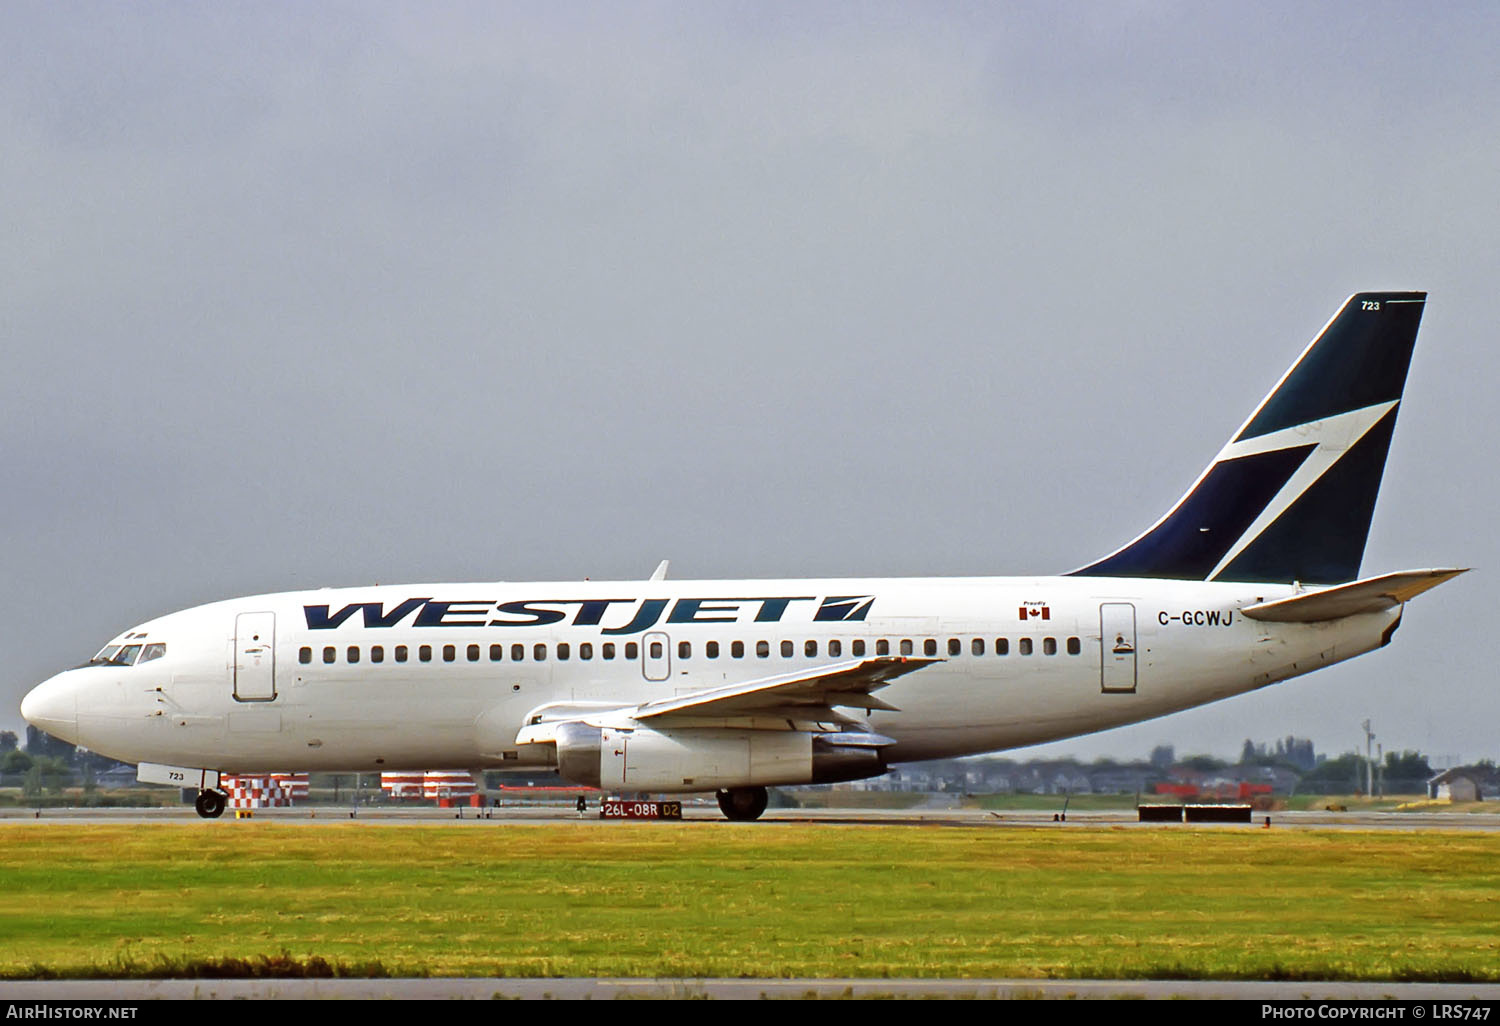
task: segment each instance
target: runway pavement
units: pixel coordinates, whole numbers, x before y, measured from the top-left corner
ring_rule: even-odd
[[[497,978],[429,979],[48,981],[0,982],[0,1002],[57,1002],[258,999],[531,999],[535,1000],[674,999],[710,998],[724,1000],[880,998],[1014,999],[1108,999],[1127,998],[1280,1001],[1371,1001],[1494,1002],[1500,999],[1500,985],[1358,982],[1178,981],[1120,980],[797,979]]]
[[[1068,812],[1062,821],[1051,811],[1023,810],[986,811],[954,805],[898,809],[785,809],[768,811],[759,823],[768,828],[787,823],[1043,828],[1064,831],[1077,828],[1102,827],[1160,830],[1207,829],[1334,829],[1386,831],[1451,830],[1486,832],[1500,830],[1500,812],[1453,813],[1437,811],[1280,811],[1255,814],[1252,824],[1213,824],[1139,823],[1134,810]],[[597,805],[581,818],[572,805],[553,802],[503,805],[479,810],[375,805],[353,807],[326,805],[254,810],[251,822],[272,822],[313,826],[354,821],[397,824],[446,824],[469,828],[543,822],[598,822]],[[150,809],[88,808],[64,809],[0,808],[0,826],[27,822],[120,823],[199,822],[209,828],[240,824],[229,811],[221,820],[202,821],[190,807]],[[725,822],[714,801],[684,803],[684,820],[706,823]],[[626,829],[627,821],[611,821]]]

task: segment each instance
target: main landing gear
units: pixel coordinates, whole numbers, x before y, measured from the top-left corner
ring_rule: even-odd
[[[207,789],[199,792],[195,802],[195,807],[200,817],[208,819],[217,818],[221,816],[225,810],[227,802],[227,795],[222,791]]]
[[[746,787],[717,791],[717,799],[720,807],[726,818],[732,821],[753,821],[759,818],[768,806],[768,793],[766,787]]]

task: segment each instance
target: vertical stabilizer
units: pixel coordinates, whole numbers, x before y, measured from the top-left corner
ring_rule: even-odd
[[[1281,583],[1337,584],[1354,580],[1358,574],[1426,296],[1423,292],[1357,293],[1347,301],[1179,502],[1146,532],[1120,550],[1073,573],[1077,575]]]

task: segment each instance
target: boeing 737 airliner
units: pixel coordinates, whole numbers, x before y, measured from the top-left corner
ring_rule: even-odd
[[[1389,643],[1409,599],[1464,571],[1417,569],[1360,579],[1360,564],[1425,300],[1424,292],[1388,292],[1351,296],[1177,504],[1139,537],[1112,554],[1062,576],[1012,578],[668,581],[663,568],[648,581],[436,584],[292,592],[215,603],[152,619],[119,635],[88,663],[40,683],[22,702],[23,717],[54,736],[138,765],[140,779],[199,788],[198,811],[207,818],[223,813],[219,773],[553,767],[575,784],[640,792],[715,792],[730,819],[756,819],[766,807],[768,786],[865,779],[906,761],[989,752],[1098,731],[1232,696],[1351,658]]]

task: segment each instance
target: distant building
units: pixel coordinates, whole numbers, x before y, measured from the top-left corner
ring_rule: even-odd
[[[1015,790],[1042,795],[1087,794],[1093,791],[1088,777],[1074,764],[1047,761],[1028,764],[1018,778]]]
[[[1492,775],[1488,771],[1473,767],[1459,767],[1438,773],[1427,781],[1428,799],[1444,801],[1470,802],[1483,800],[1483,793],[1487,786],[1493,791]]]
[[[1092,772],[1088,775],[1091,791],[1095,793],[1112,794],[1125,794],[1136,793],[1147,790],[1148,780],[1156,774],[1148,768],[1130,767],[1120,767]]]
[[[1167,774],[1167,782],[1173,785],[1184,786],[1190,785],[1194,788],[1201,788],[1207,775],[1206,773],[1188,766],[1178,764],[1171,767]],[[1173,793],[1177,793],[1174,789]]]
[[[1255,785],[1269,785],[1270,791],[1279,794],[1290,794],[1298,784],[1300,777],[1298,773],[1283,766],[1243,765],[1230,768],[1229,772],[1240,782]]]
[[[1285,767],[1275,767],[1247,764],[1242,764],[1210,772],[1204,772],[1181,766],[1173,767],[1168,780],[1155,782],[1153,789],[1156,794],[1188,799],[1253,801],[1259,798],[1267,798],[1274,793],[1288,794],[1297,785],[1298,775]]]
[[[102,789],[110,789],[134,787],[138,783],[136,766],[122,764],[96,773],[96,786]]]

